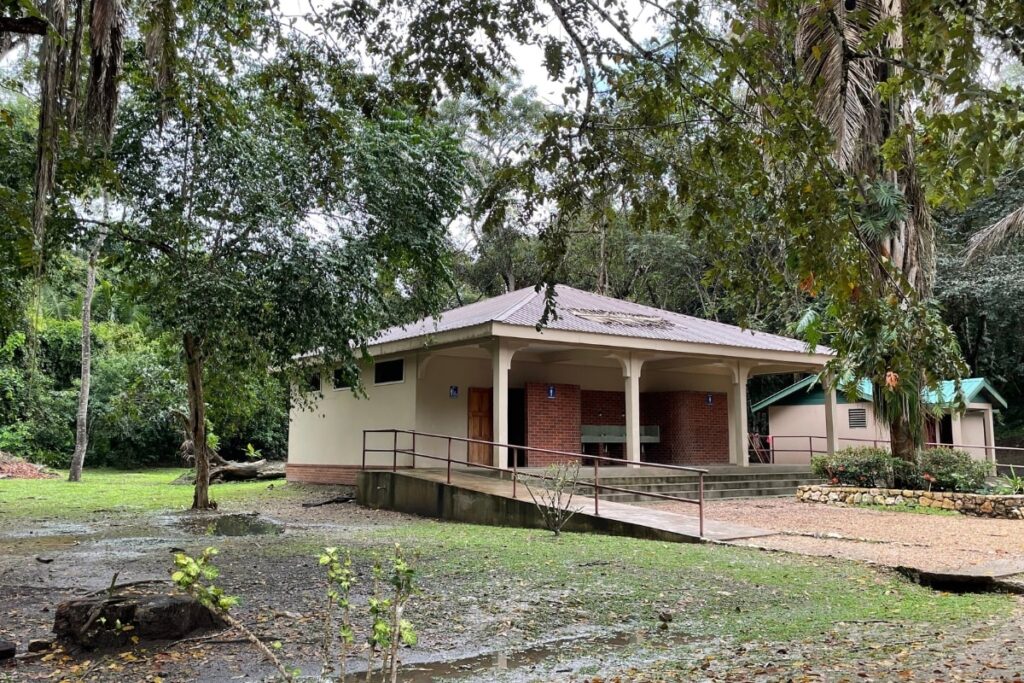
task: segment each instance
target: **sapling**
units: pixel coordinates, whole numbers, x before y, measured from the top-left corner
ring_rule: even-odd
[[[579,473],[579,464],[576,460],[549,465],[544,475],[524,475],[520,472],[518,476],[525,486],[540,514],[545,525],[556,537],[560,535],[562,529],[576,512],[580,510],[582,506],[572,507],[572,501],[577,485]],[[530,484],[530,479],[539,479],[539,485],[536,490]],[[594,496],[599,493],[595,489]]]
[[[340,610],[341,623],[337,630],[340,643],[340,671],[339,682],[344,682],[347,672],[347,659],[354,643],[354,630],[351,618],[351,592],[355,582],[355,574],[353,570],[350,554],[346,552],[343,559],[337,548],[329,547],[320,555],[319,563],[326,568],[328,587],[328,607],[325,619],[323,647],[324,653],[324,664],[322,675],[327,680],[333,673],[331,650],[333,623],[333,615],[335,607]]]
[[[369,612],[371,619],[370,629],[367,638],[367,665],[365,679],[367,683],[372,680],[373,667],[375,655],[379,648],[382,653],[382,659],[390,641],[391,629],[387,618],[390,608],[390,600],[385,598],[381,597],[381,586],[383,574],[383,569],[379,561],[375,561],[372,572],[373,580],[373,590],[368,602]],[[385,669],[384,661],[382,661],[381,669],[383,677]]]
[[[405,559],[401,547],[396,544],[390,581],[394,590],[391,605],[392,612],[391,621],[390,658],[391,683],[396,683],[399,663],[397,653],[400,644],[412,645],[416,643],[417,638],[410,622],[402,618],[405,606],[412,595],[413,589],[414,570]]]
[[[219,571],[212,559],[219,553],[215,547],[206,547],[198,558],[194,558],[182,552],[175,554],[174,564],[176,568],[171,575],[172,582],[179,588],[219,615],[224,622],[241,632],[276,668],[284,680],[291,683],[299,670],[288,670],[270,647],[243,624],[229,613],[230,609],[238,604],[238,598],[228,595],[212,582],[219,576]],[[273,647],[279,649],[281,644],[275,643]]]

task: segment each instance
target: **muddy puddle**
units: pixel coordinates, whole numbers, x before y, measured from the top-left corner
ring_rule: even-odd
[[[255,536],[278,535],[284,532],[284,524],[256,513],[241,513],[239,514],[197,515],[184,516],[178,519],[177,526],[193,534],[234,537],[241,536]]]
[[[3,536],[9,538],[29,538],[60,537],[76,539],[82,536],[87,536],[97,532],[97,528],[84,524],[34,522],[30,525],[26,525],[19,528],[4,529]]]
[[[445,657],[443,653],[418,653],[410,650],[404,653],[399,678],[405,683],[421,683],[451,681],[499,681],[510,683],[538,680],[555,680],[577,675],[590,675],[607,670],[614,663],[614,668],[628,667],[631,662],[648,663],[667,652],[671,646],[690,642],[689,638],[673,635],[653,635],[649,632],[631,632],[607,635],[561,638],[524,648]],[[353,660],[349,663],[348,674],[365,673],[365,662]]]

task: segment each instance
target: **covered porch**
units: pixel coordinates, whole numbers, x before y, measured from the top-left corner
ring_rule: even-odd
[[[483,342],[449,344],[420,351],[416,357],[416,431],[510,445],[504,446],[455,442],[452,459],[504,469],[543,467],[561,458],[545,450],[614,458],[629,466],[653,463],[707,467],[748,467],[752,462],[748,425],[747,383],[751,377],[762,374],[820,371],[822,360],[815,355],[737,348],[733,357],[666,348],[633,349],[597,344],[576,334],[577,340],[540,340],[498,336]],[[418,452],[445,458],[441,444],[420,443]],[[430,467],[432,462],[409,455],[406,466]]]

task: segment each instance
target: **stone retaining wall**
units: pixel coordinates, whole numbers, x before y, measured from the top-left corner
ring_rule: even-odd
[[[995,495],[952,492],[935,492],[929,491],[818,485],[799,486],[796,495],[799,501],[811,503],[822,503],[832,505],[873,505],[919,507],[927,507],[957,511],[963,514],[984,517],[1015,519],[1024,519],[1024,495]]]

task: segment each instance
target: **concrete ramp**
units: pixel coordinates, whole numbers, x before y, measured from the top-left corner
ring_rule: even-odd
[[[449,485],[446,470],[411,469],[399,471],[366,471],[359,473],[357,483],[357,501],[366,506],[467,523],[544,529],[543,521],[525,486],[520,483],[514,496],[512,481],[460,471],[452,471]],[[674,542],[730,541],[772,535],[777,532],[706,519],[703,539],[699,534],[698,515],[689,516],[604,500],[599,502],[599,515],[594,515],[594,501],[592,497],[573,496],[572,509],[580,509],[565,526],[564,531],[600,533]]]

